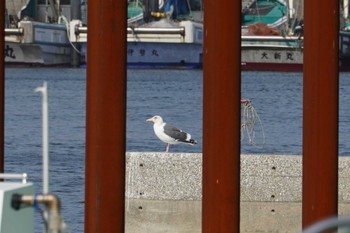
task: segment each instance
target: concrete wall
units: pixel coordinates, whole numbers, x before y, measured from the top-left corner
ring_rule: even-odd
[[[127,153],[126,196],[126,233],[147,232],[182,232],[190,233],[201,232],[202,162],[202,154]],[[302,163],[301,156],[283,155],[266,155],[254,154],[254,155],[241,155],[241,232],[301,232],[301,215]],[[350,215],[350,157],[340,157],[339,166],[339,215]]]

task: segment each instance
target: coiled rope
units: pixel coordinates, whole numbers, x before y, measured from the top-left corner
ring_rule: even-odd
[[[253,106],[251,101],[246,99],[242,99],[241,102],[242,106],[241,129],[241,141],[245,140],[246,137],[247,139],[249,144],[250,144],[256,147],[261,148],[264,146],[265,142],[265,135],[263,125],[261,120],[254,106]],[[257,133],[261,134],[258,139],[257,134]]]

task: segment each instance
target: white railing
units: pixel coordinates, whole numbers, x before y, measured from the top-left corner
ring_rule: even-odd
[[[26,173],[18,174],[10,174],[0,173],[0,179],[17,179],[22,180],[23,185],[24,184],[28,182],[27,181],[28,177]]]

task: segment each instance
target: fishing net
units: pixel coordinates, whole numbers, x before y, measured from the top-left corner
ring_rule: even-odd
[[[241,141],[247,140],[249,144],[253,145],[254,146],[262,148],[264,146],[265,142],[265,135],[263,125],[259,116],[254,106],[253,106],[251,101],[246,99],[242,99],[241,102],[242,107],[241,128]]]

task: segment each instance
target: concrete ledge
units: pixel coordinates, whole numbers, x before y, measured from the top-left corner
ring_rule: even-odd
[[[202,159],[201,154],[176,154],[154,153],[127,153],[126,182],[126,196],[130,198],[154,200],[200,200],[202,193],[201,182],[202,184]]]
[[[126,225],[125,232],[130,233],[150,232],[151,233],[177,232],[186,233],[201,233],[201,201],[183,201],[179,200],[175,201],[165,201],[133,199],[133,200],[126,201]]]
[[[130,198],[156,200],[201,200],[202,192],[202,154],[160,153],[127,153],[126,196]],[[301,201],[302,163],[302,157],[290,155],[241,155],[241,201],[269,201],[296,202]],[[339,202],[350,202],[350,157],[339,157]]]
[[[157,153],[127,153],[126,196],[126,233],[139,232],[166,232],[201,232],[201,208],[202,186],[202,154],[185,154],[177,153],[173,154]],[[290,155],[256,155],[241,155],[241,232],[301,232],[301,219],[302,157]],[[350,215],[350,157],[339,157],[339,214],[345,214]]]

